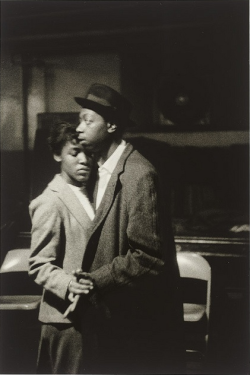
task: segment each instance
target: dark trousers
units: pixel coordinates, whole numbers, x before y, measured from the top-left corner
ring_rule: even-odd
[[[39,347],[37,366],[37,374],[78,374],[82,373],[82,342],[81,333],[74,326],[67,324],[42,324],[41,331],[41,335]]]

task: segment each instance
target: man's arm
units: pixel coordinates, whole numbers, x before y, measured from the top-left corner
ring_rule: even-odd
[[[90,273],[91,276],[94,280],[96,285],[100,291],[106,291],[118,286],[131,285],[141,276],[146,275],[154,277],[163,271],[164,264],[162,257],[162,245],[160,235],[159,223],[158,196],[158,178],[156,172],[151,168],[147,172],[137,176],[129,182],[129,185],[123,187],[126,191],[126,199],[128,220],[128,224],[126,233],[129,246],[126,256],[117,256],[111,263],[104,266],[95,271]]]

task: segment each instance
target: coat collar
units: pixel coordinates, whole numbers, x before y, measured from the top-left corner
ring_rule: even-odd
[[[74,193],[67,184],[58,173],[54,178],[48,185],[49,188],[53,191],[58,193],[58,197],[76,219],[79,223],[85,230],[89,228],[92,224],[92,222],[89,217],[84,208]]]
[[[92,225],[90,236],[94,233],[97,228],[102,222],[106,216],[110,208],[113,201],[115,195],[115,191],[119,180],[119,176],[123,173],[125,164],[125,162],[128,157],[133,151],[134,150],[133,146],[129,143],[127,143],[126,147],[119,160],[112,174],[108,184],[102,201],[96,212],[96,215],[93,221],[93,227]]]

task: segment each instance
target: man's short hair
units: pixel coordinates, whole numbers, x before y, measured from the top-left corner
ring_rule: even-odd
[[[51,150],[53,154],[60,155],[63,147],[69,141],[75,140],[77,141],[78,140],[78,136],[76,131],[77,125],[75,125],[65,122],[60,122],[52,125],[50,130],[50,134],[48,138],[48,143]]]

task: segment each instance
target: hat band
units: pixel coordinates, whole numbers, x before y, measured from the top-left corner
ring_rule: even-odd
[[[104,99],[103,99],[92,94],[88,94],[86,99],[93,101],[102,105],[105,106],[111,107],[110,103]]]

